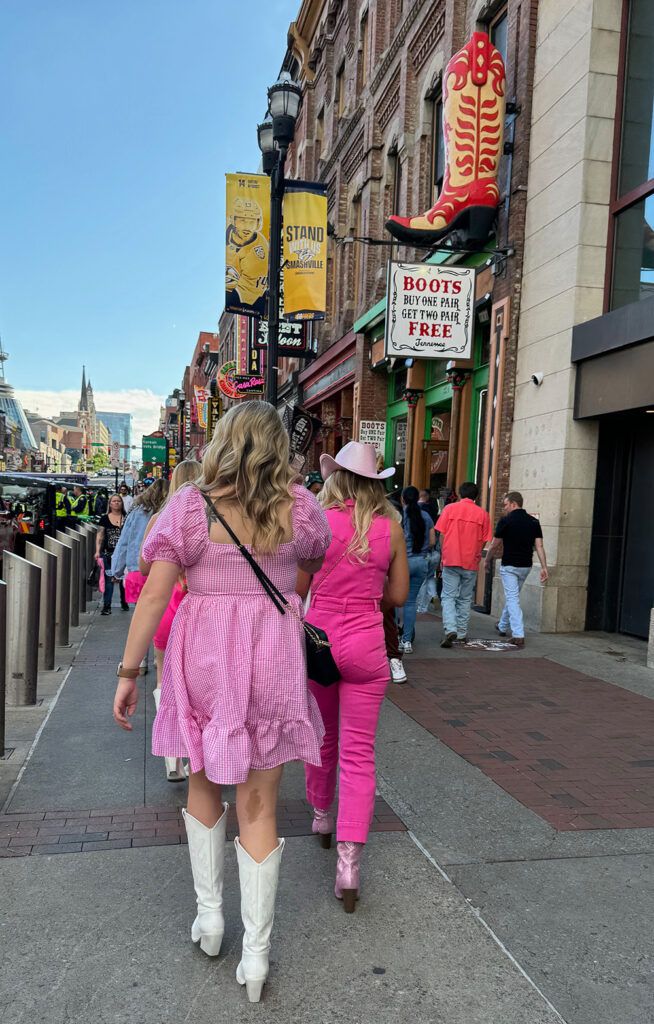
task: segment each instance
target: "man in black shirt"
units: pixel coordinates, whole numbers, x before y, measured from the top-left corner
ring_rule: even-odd
[[[419,499],[418,504],[430,517],[435,524],[440,514],[438,503],[433,499],[429,490],[424,489],[419,491]]]
[[[534,546],[541,566],[540,583],[546,583],[549,574],[546,561],[541,528],[538,520],[527,514],[523,508],[523,497],[518,491],[510,491],[503,498],[504,515],[497,523],[493,539],[486,553],[487,566],[502,542],[503,552],[500,574],[505,594],[505,605],[496,628],[501,636],[506,636],[510,626],[512,636],[509,642],[518,647],[524,647],[524,623],[520,600],[520,592],[531,570]]]

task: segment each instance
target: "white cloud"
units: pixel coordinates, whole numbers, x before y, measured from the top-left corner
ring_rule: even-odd
[[[159,424],[160,408],[164,400],[163,396],[157,395],[148,389],[135,388],[115,391],[93,390],[96,407],[107,411],[131,413],[133,418],[133,444],[140,445],[140,439],[143,434],[148,434],[157,429]],[[79,389],[55,391],[41,390],[15,389],[16,394],[25,409],[48,417],[57,416],[63,411],[76,410],[79,399]],[[138,449],[132,453],[136,458],[140,458],[140,453]]]

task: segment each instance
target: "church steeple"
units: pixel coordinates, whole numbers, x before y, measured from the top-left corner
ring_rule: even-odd
[[[81,389],[80,401],[78,407],[79,411],[88,410],[87,389],[85,370],[85,366],[83,366],[83,371]]]

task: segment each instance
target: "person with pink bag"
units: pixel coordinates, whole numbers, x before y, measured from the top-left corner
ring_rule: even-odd
[[[174,618],[188,590],[184,575],[180,574],[170,600],[153,638],[157,679],[156,687],[153,691],[156,709],[158,710],[161,696],[161,682],[165,652]],[[202,471],[201,463],[194,460],[184,460],[175,467],[170,480],[167,500],[184,485],[197,479]],[[164,758],[167,781],[172,782],[185,781],[188,777],[188,771],[181,758],[169,758]],[[150,564],[144,560],[141,553],[139,560],[139,570],[144,584],[151,567]],[[143,538],[141,550],[150,532],[158,520],[159,512],[156,512],[148,521]]]
[[[335,685],[323,687],[310,680],[309,686],[319,706],[325,728],[320,765],[305,765],[307,797],[314,809],[313,831],[328,848],[334,828],[333,805],[338,767],[340,771],[337,829],[337,862],[335,892],[349,914],[354,911],[359,889],[360,861],[374,812],[375,792],[375,741],[379,712],[389,681],[390,670],[386,654],[382,606],[402,607],[409,592],[409,572],[403,532],[394,509],[388,501],[383,481],[394,474],[394,468],[377,471],[375,447],[352,440],[334,458],[324,453],[319,462],[325,485],[318,496],[333,535],[322,569],[311,578],[301,571],[298,576],[298,592],[305,597],[311,586],[311,599],[306,621],[326,631],[341,678]]]

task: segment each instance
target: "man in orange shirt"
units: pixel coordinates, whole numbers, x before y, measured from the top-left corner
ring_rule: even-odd
[[[442,574],[443,587],[441,597],[444,633],[440,647],[449,648],[456,639],[466,640],[471,607],[483,545],[493,539],[489,514],[475,504],[478,494],[478,486],[472,482],[465,482],[459,487],[460,501],[446,506],[435,524],[436,530],[441,534]]]

